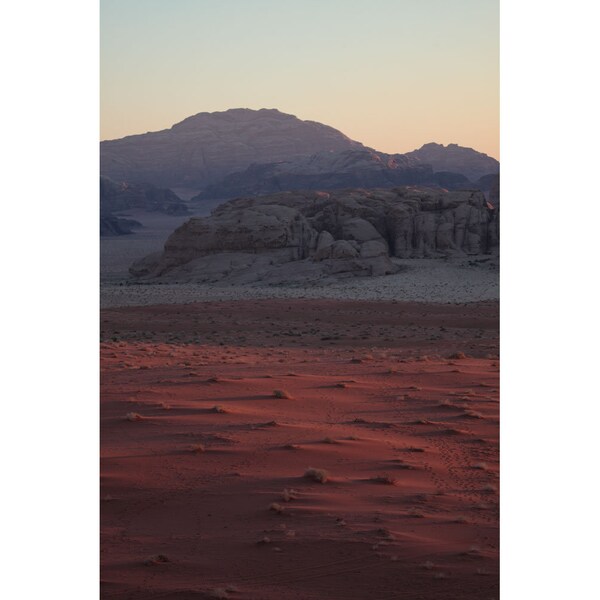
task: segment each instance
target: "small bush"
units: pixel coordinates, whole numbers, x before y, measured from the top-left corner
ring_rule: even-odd
[[[287,489],[287,488],[283,490],[282,496],[282,500],[285,502],[289,502],[298,498],[298,493],[296,490],[292,489]]]
[[[267,536],[264,537],[256,542],[258,546],[259,545],[264,545],[269,544],[271,543],[271,539]]]
[[[279,389],[273,391],[273,395],[275,398],[282,399],[290,399],[293,397],[285,390],[279,390]]]
[[[326,470],[309,467],[304,474],[304,477],[315,481],[321,483],[326,483],[329,479],[329,474]]]
[[[269,505],[269,510],[275,512],[279,514],[282,514],[285,510],[284,506],[280,505],[282,504],[276,503],[274,502]]]

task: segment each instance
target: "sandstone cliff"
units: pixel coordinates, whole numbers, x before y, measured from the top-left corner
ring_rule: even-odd
[[[221,281],[279,283],[356,276],[389,274],[399,271],[392,258],[460,256],[496,252],[498,244],[498,221],[496,212],[480,191],[451,192],[413,187],[404,187],[391,190],[348,190],[336,192],[287,192],[255,198],[240,198],[221,205],[208,217],[190,219],[169,237],[162,252],[132,264],[130,271],[137,278],[164,278],[177,281]]]

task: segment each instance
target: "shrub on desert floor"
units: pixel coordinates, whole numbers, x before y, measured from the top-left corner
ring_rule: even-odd
[[[211,410],[211,412],[220,414],[224,414],[228,412],[222,405],[215,405]]]
[[[279,389],[277,389],[273,391],[273,395],[275,398],[282,399],[291,399],[292,397],[290,393],[285,390]]]
[[[298,493],[297,491],[293,489],[289,489],[285,488],[283,491],[282,496],[282,500],[285,502],[289,502],[298,498]]]
[[[305,471],[304,476],[306,478],[311,479],[315,481],[321,483],[326,483],[329,479],[329,473],[325,469],[321,469],[310,467]]]
[[[453,353],[449,356],[448,357],[448,358],[453,360],[460,359],[466,359],[467,357],[467,355],[463,352],[459,352],[461,351]]]
[[[275,512],[279,514],[281,514],[285,511],[285,507],[278,503],[274,502],[269,505],[269,510]]]
[[[126,414],[126,419],[129,421],[133,422],[140,421],[144,420],[144,417],[138,413],[134,412],[130,412]]]

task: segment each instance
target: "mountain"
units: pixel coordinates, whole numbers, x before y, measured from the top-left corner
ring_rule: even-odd
[[[491,177],[499,172],[499,162],[480,152],[454,144],[445,145],[430,143],[406,154],[387,154],[364,146],[331,127],[312,121],[304,121],[274,109],[233,109],[222,112],[200,113],[173,125],[170,129],[101,142],[101,175],[130,184],[180,188],[187,193],[200,192],[192,199],[208,206],[221,200],[244,196],[254,196],[282,191],[327,190],[350,188],[390,188],[400,185],[423,185],[450,190],[481,189],[489,193]]]
[[[100,176],[100,210],[104,217],[116,212],[134,209],[141,209],[150,212],[156,212],[173,215],[184,215],[188,213],[188,208],[181,198],[169,189],[161,189],[149,184],[134,184],[123,182],[118,183],[106,177]]]
[[[258,164],[254,163],[243,171],[230,174],[217,183],[209,186],[192,200],[217,199],[229,199],[240,196],[253,196],[283,191],[308,190],[333,190],[353,187],[358,188],[392,187],[400,185],[437,183],[431,167],[400,154],[390,155],[365,148],[333,152],[323,152],[289,161]],[[459,175],[460,183],[470,183]]]
[[[136,183],[148,183],[163,187],[184,187],[200,189],[236,171],[244,170],[253,163],[267,163],[292,159],[321,152],[347,150],[364,147],[333,128],[313,121],[304,121],[274,109],[233,109],[222,112],[203,112],[187,118],[167,129],[100,143],[100,174],[115,180]]]
[[[135,232],[132,230],[142,227],[141,223],[134,220],[117,217],[111,213],[101,212],[100,217],[100,236],[103,237],[126,235]]]
[[[444,171],[462,174],[470,180],[474,181],[485,175],[498,173],[500,165],[496,159],[473,149],[453,144],[444,145],[435,143],[427,143],[419,149],[406,153],[406,156],[422,163],[431,165],[434,171]]]

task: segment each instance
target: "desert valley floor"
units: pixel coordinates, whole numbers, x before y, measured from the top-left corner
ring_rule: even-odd
[[[499,377],[497,301],[457,304],[283,298],[111,307],[101,310],[101,598],[141,600],[221,598],[262,599],[490,600],[498,598]]]

